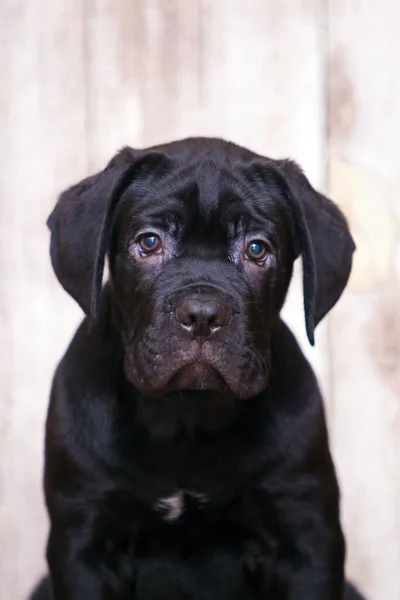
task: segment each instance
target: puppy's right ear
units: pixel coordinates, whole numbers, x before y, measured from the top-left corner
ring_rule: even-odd
[[[141,153],[126,146],[111,160],[103,171],[86,179],[63,192],[47,222],[51,233],[50,253],[53,267],[57,277],[62,286],[77,302],[91,320],[95,320],[98,312],[105,258],[110,240],[113,212],[122,194],[140,172],[147,171],[143,167],[165,160],[165,156],[158,153]]]

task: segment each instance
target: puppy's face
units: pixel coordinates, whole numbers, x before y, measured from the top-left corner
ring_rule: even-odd
[[[93,325],[98,317],[105,255],[109,256],[113,305],[123,340],[125,373],[128,380],[146,395],[161,396],[181,390],[210,390],[226,397],[245,398],[256,395],[267,386],[270,373],[271,330],[282,306],[289,283],[294,259],[302,255],[305,320],[309,341],[314,343],[314,328],[340,297],[350,273],[354,244],[342,213],[331,201],[314,189],[296,164],[288,160],[278,161],[262,157],[236,145],[218,139],[194,138],[174,142],[146,150],[136,150],[126,147],[113,158],[103,171],[62,192],[48,223],[51,230],[51,256],[54,269],[61,284],[78,302]]]
[[[269,374],[269,354],[271,325],[279,314],[290,279],[294,257],[292,227],[279,186],[272,179],[269,187],[261,194],[244,165],[234,175],[213,161],[207,160],[180,172],[173,169],[148,185],[146,178],[131,185],[125,192],[116,211],[111,261],[114,294],[122,316],[122,329],[125,351],[125,373],[129,381],[147,395],[164,395],[177,390],[214,390],[222,394],[240,398],[254,396],[266,387]]]

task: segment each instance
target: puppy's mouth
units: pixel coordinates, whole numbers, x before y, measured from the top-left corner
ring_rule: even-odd
[[[230,389],[222,375],[212,366],[204,362],[196,362],[184,366],[173,375],[168,384],[169,389],[173,391],[181,390],[206,391],[216,391],[222,394],[228,394]]]
[[[202,395],[217,394],[219,398],[223,397],[230,400],[234,398],[243,399],[256,395],[267,386],[267,373],[260,368],[260,361],[254,362],[252,353],[246,353],[241,345],[239,349],[235,344],[231,351],[227,344],[206,340],[201,346],[195,339],[185,344],[179,345],[172,339],[171,344],[161,352],[159,347],[154,347],[137,348],[135,352],[126,352],[124,368],[127,378],[144,396],[162,398],[179,391],[201,392]],[[142,355],[146,357],[139,371],[137,357]]]

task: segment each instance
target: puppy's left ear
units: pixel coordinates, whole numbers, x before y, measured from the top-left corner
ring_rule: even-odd
[[[303,272],[304,303],[307,333],[310,343],[314,345],[314,329],[339,299],[347,283],[351,270],[353,253],[355,249],[355,245],[351,235],[344,215],[334,203],[313,188],[297,164],[288,160],[274,162],[288,187],[294,223],[302,256]]]

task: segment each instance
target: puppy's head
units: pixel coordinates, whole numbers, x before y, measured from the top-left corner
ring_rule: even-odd
[[[259,394],[268,384],[271,331],[282,307],[291,277],[294,260],[302,255],[306,330],[310,343],[314,344],[314,328],[340,297],[349,276],[354,245],[343,215],[332,202],[314,190],[297,165],[289,161],[276,161],[256,155],[233,144],[213,139],[189,139],[142,151],[125,148],[100,173],[63,192],[49,220],[52,263],[59,281],[80,305],[92,321],[97,319],[105,256],[109,258],[113,303],[119,319],[125,354],[124,366],[127,379],[146,395],[163,395],[178,390],[215,390],[224,395],[245,398]]]

